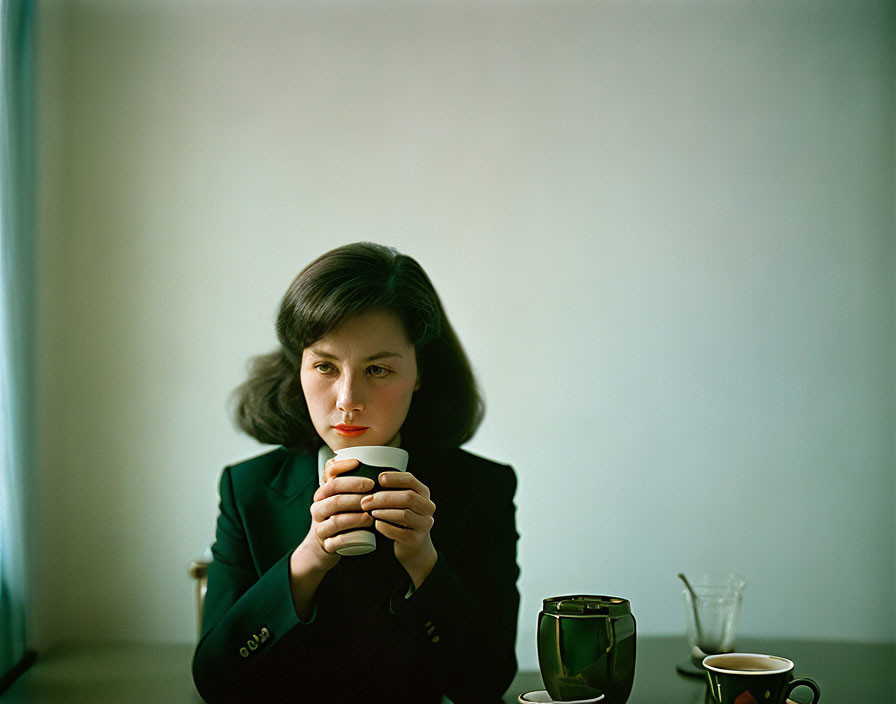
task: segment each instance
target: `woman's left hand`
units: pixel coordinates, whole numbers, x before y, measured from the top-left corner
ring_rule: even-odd
[[[437,553],[431,539],[430,532],[434,522],[433,515],[436,508],[430,497],[429,488],[408,472],[391,471],[379,474],[379,484],[384,489],[364,497],[360,507],[375,519],[374,528],[384,536],[394,540],[394,554],[413,580],[415,588],[419,588],[436,563]]]

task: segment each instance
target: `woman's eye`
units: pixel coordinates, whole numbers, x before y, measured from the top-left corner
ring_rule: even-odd
[[[381,366],[377,365],[371,365],[367,370],[370,375],[374,377],[383,377],[391,373],[391,370]]]
[[[332,365],[328,363],[323,362],[321,363],[314,364],[314,368],[321,373],[325,374],[329,373],[333,371]]]

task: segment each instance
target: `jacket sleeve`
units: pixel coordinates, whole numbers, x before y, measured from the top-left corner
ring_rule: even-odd
[[[519,598],[516,584],[519,574],[516,558],[518,536],[515,525],[515,510],[513,499],[516,488],[516,477],[509,467],[505,466],[492,487],[475,487],[476,504],[469,514],[470,518],[452,541],[451,549],[440,550],[434,570],[413,594],[406,597],[406,588],[401,587],[393,594],[390,604],[393,612],[405,620],[420,637],[420,644],[440,681],[443,692],[456,704],[479,702],[498,702],[516,674],[517,666],[515,651]]]
[[[244,528],[235,502],[230,470],[226,467],[220,480],[220,509],[204,607],[202,634],[195,650],[192,667],[194,681],[198,691],[206,702],[234,701],[237,695],[263,690],[266,682],[265,663],[279,641],[296,628],[314,629],[314,622],[307,625],[300,622],[293,606],[289,580],[289,552],[263,574],[259,575],[249,550]]]

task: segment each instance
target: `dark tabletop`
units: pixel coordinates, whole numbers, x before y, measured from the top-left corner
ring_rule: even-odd
[[[39,656],[36,663],[0,697],[4,704],[143,704],[163,701],[167,704],[195,704],[201,701],[195,691],[190,673],[192,644],[156,644],[60,645]],[[821,704],[893,704],[896,700],[892,682],[896,667],[896,644],[744,638],[737,643],[738,650],[765,653],[787,657],[796,663],[795,675],[813,677],[822,688]],[[704,680],[678,675],[675,665],[688,659],[683,635],[676,637],[643,637],[638,639],[635,681],[629,704],[703,704]],[[518,693],[544,688],[538,672],[520,672],[503,700],[509,704],[516,704]]]
[[[801,640],[744,637],[737,642],[737,650],[783,656],[795,662],[795,677],[810,677],[819,684],[821,691],[820,704],[861,704],[865,702],[885,704],[896,701],[892,680],[896,670],[896,644],[841,641]],[[687,660],[688,652],[683,635],[674,637],[641,637],[637,643],[635,680],[629,704],[704,704],[705,680],[678,674],[676,665]],[[518,693],[543,688],[539,672],[523,671],[518,674],[503,700],[508,704],[516,704]],[[811,700],[811,693],[801,688],[794,693],[796,699],[805,702]]]

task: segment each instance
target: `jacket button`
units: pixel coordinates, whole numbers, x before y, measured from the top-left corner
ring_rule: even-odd
[[[246,658],[250,655],[246,647],[241,647],[239,651],[240,655],[244,658]]]
[[[438,643],[440,641],[440,637],[438,636],[436,636],[432,638],[432,642],[434,643]]]

